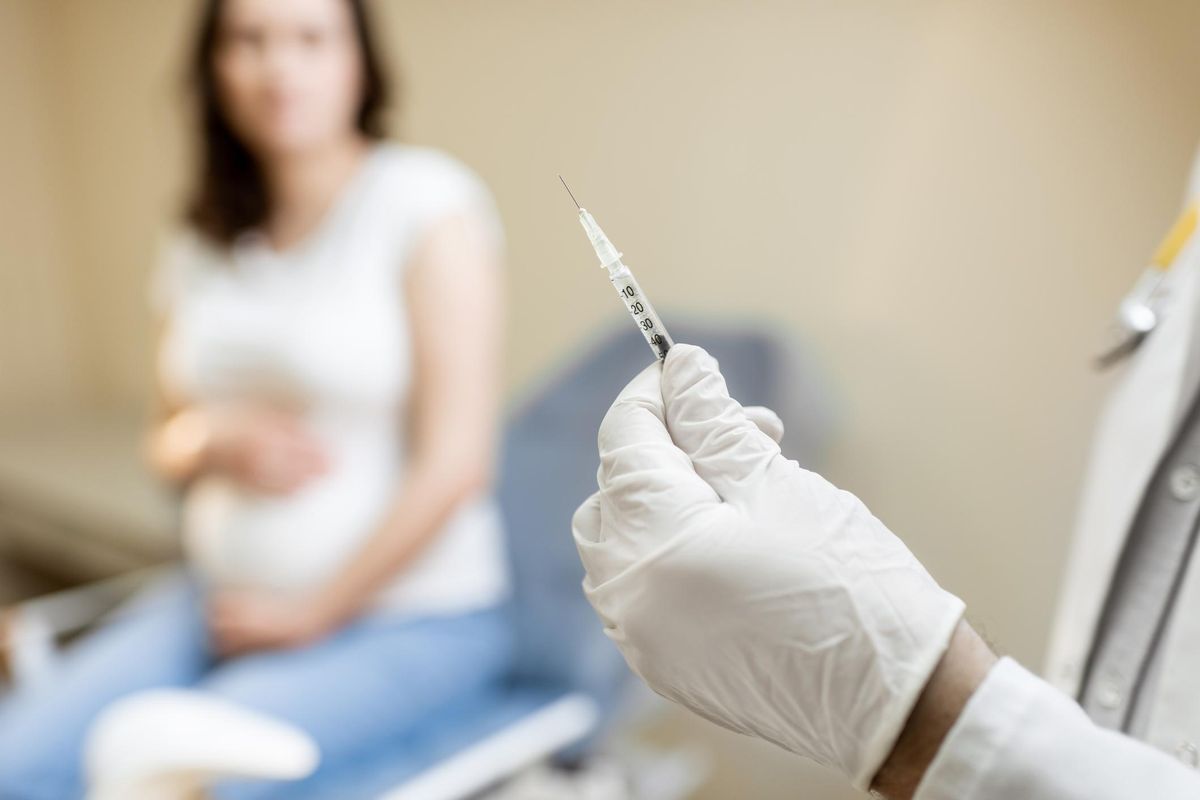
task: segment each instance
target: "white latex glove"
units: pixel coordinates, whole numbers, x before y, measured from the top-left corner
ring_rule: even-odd
[[[962,601],[941,589],[906,547],[856,498],[782,456],[775,440],[755,426],[756,419],[777,439],[782,427],[772,413],[749,412],[730,397],[715,360],[698,347],[675,344],[664,362],[647,368],[626,387],[607,414],[599,430],[599,490],[576,511],[572,530],[587,573],[583,589],[632,669],[658,693],[727,728],[771,741],[793,752],[838,768],[864,791],[886,759],[964,612]]]

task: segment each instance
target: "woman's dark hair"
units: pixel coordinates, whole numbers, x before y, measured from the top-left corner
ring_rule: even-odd
[[[221,245],[229,245],[241,233],[265,221],[270,209],[266,188],[258,165],[253,155],[229,126],[220,107],[214,66],[223,0],[205,0],[187,78],[199,128],[197,170],[193,191],[186,208],[186,219],[199,231]],[[371,29],[365,0],[345,0],[350,8],[363,68],[362,96],[356,119],[356,128],[369,139],[381,139],[386,135],[384,113],[389,90]]]

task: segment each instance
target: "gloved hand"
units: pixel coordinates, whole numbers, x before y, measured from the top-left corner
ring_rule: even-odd
[[[750,413],[730,397],[715,360],[700,348],[680,344],[629,383],[606,415],[599,431],[599,489],[575,514],[572,531],[587,571],[583,590],[633,670],[658,693],[731,730],[758,737],[839,769],[864,791],[889,754],[921,692],[945,650],[965,608],[959,599],[941,589],[906,547],[858,499],[782,456],[777,442],[782,430],[773,414]]]

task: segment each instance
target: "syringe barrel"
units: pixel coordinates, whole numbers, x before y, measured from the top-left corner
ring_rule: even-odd
[[[658,315],[630,270],[622,263],[618,261],[608,266],[610,280],[656,357],[660,360],[664,359],[669,349],[674,343]]]

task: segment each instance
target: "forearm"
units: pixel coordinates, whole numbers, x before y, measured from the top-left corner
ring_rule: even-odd
[[[890,756],[873,783],[873,790],[889,800],[996,800],[1127,800],[1138,796],[1177,800],[1200,796],[1200,777],[1167,755],[1129,737],[1097,727],[1073,701],[1008,659],[1000,663],[974,631],[962,622],[949,649],[918,702]]]
[[[1001,660],[988,674],[950,730],[920,785],[915,800],[1128,800],[1146,798],[1157,800],[1193,800],[1200,796],[1200,776],[1178,760],[1136,739],[1096,726],[1070,697],[1056,690],[1009,659]]]
[[[375,595],[416,558],[440,533],[449,519],[462,503],[485,489],[491,476],[482,458],[469,459],[439,459],[435,462],[414,464],[403,480],[390,512],[363,546],[317,593],[315,600],[322,615],[334,625],[353,617],[365,607]]]
[[[964,621],[960,623],[942,660],[923,691],[890,755],[873,782],[871,789],[889,800],[910,800],[949,732],[977,688],[981,685],[997,659],[980,636]]]

